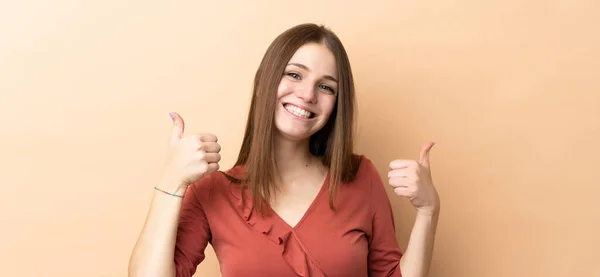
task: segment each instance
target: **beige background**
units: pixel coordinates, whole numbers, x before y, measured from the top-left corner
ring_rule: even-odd
[[[187,121],[187,132],[213,132],[219,136],[223,150],[222,168],[231,166],[239,148],[247,113],[252,77],[267,46],[278,33],[300,22],[324,23],[338,33],[350,54],[358,89],[360,113],[357,151],[373,159],[384,178],[388,161],[397,158],[417,158],[420,145],[430,139],[438,142],[432,152],[432,170],[443,204],[431,275],[438,277],[463,276],[600,276],[600,203],[600,145],[600,4],[596,1],[386,1],[247,1],[78,1],[0,1],[0,222],[0,276],[126,276],[128,258],[144,219],[155,182],[160,174],[171,126],[168,111],[179,111]],[[396,215],[399,243],[404,250],[414,215],[407,201],[390,194]],[[219,276],[217,260],[209,247],[207,260],[199,268],[203,276]]]

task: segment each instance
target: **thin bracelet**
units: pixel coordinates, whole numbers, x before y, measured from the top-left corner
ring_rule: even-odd
[[[154,187],[154,189],[169,195],[181,198],[183,198],[183,196],[181,195],[179,195],[171,193],[168,192],[160,189],[156,187]]]

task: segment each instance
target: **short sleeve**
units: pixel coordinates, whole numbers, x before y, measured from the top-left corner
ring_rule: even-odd
[[[189,186],[183,199],[178,226],[175,248],[174,259],[176,270],[176,277],[191,277],[195,272],[197,267],[205,258],[205,250],[208,243],[211,239],[211,234],[209,224],[203,208],[201,200],[208,198],[209,189],[205,189],[210,183],[208,176],[201,179],[199,182]]]
[[[386,193],[382,180],[373,164],[369,160],[365,159],[366,164],[371,182],[371,196],[372,218],[372,235],[369,242],[369,253],[368,257],[369,276],[374,277],[392,276],[397,277],[401,277],[399,262],[402,255],[397,242],[395,234],[395,226],[390,201]]]

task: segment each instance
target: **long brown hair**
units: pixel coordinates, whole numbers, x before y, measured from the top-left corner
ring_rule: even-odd
[[[252,98],[245,132],[242,145],[235,166],[241,165],[245,166],[245,175],[241,181],[245,189],[249,189],[255,209],[260,213],[265,213],[265,205],[269,206],[269,201],[276,191],[278,176],[274,145],[274,113],[277,101],[277,89],[285,70],[285,66],[297,50],[306,43],[322,43],[331,50],[337,63],[338,81],[338,91],[336,103],[330,118],[323,128],[311,136],[309,146],[311,154],[322,158],[324,166],[329,170],[329,205],[334,210],[335,195],[341,183],[352,181],[356,176],[357,163],[353,158],[353,145],[355,106],[355,97],[354,84],[349,60],[344,47],[338,37],[331,31],[325,27],[314,24],[301,24],[287,30],[275,38],[267,50],[255,75]]]

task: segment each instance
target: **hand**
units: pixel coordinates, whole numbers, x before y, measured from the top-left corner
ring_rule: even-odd
[[[419,162],[412,160],[395,160],[390,163],[390,170],[388,174],[389,184],[394,187],[394,191],[397,195],[407,197],[418,212],[424,212],[430,214],[438,212],[440,204],[439,196],[433,184],[430,168],[429,157],[429,153],[431,149],[436,143],[430,142],[421,147],[420,158]]]
[[[182,186],[186,187],[200,179],[202,177],[219,169],[219,162],[221,158],[219,153],[221,148],[217,141],[217,137],[212,134],[198,134],[183,138],[184,128],[184,122],[181,116],[176,113],[170,113],[174,124],[170,142],[170,148],[168,156],[167,165],[163,178],[169,182],[174,182],[179,190]]]

